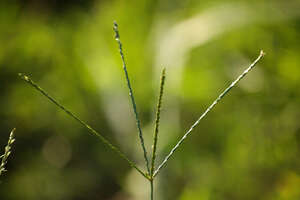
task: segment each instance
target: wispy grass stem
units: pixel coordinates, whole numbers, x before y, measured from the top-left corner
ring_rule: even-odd
[[[148,159],[147,152],[145,147],[143,135],[142,133],[140,120],[138,114],[136,105],[132,88],[131,86],[129,77],[127,69],[124,55],[121,41],[120,40],[120,36],[118,28],[118,24],[115,22],[114,21],[114,26],[113,28],[115,32],[115,39],[117,42],[119,46],[119,50],[123,65],[123,69],[125,74],[126,79],[128,88],[129,90],[129,95],[131,99],[133,109],[135,116],[137,126],[140,140],[144,155],[145,162],[147,169],[149,175],[150,173],[149,163]]]
[[[205,111],[191,127],[177,143],[171,150],[169,154],[167,155],[163,161],[156,170],[153,175],[154,178],[158,173],[165,165],[170,158],[179,147],[182,143],[193,130],[199,123],[215,106],[236,84],[258,63],[264,55],[265,55],[263,51],[260,51],[260,54],[256,59],[240,76],[234,81],[230,84],[230,86],[225,89],[217,98]]]
[[[150,175],[153,176],[155,164],[156,154],[157,145],[158,137],[159,128],[160,118],[161,108],[162,104],[162,100],[164,89],[165,80],[166,76],[166,72],[165,74],[166,69],[164,68],[163,68],[161,76],[160,85],[160,89],[158,101],[156,113],[155,128],[153,139],[152,154],[151,171]]]
[[[151,179],[150,182],[150,199],[153,200],[154,198],[154,194],[153,181],[155,180]]]
[[[69,110],[62,105],[56,100],[52,97],[44,90],[39,86],[32,80],[27,76],[22,74],[23,73],[19,73],[19,76],[44,96],[47,98],[57,106],[71,117],[81,124],[86,128],[90,131],[89,132],[96,136],[106,145],[112,150],[118,154],[119,156],[127,161],[129,165],[135,169],[142,175],[146,178],[149,179],[149,176],[140,169],[139,169],[135,163],[134,163],[123,153],[115,146],[112,144],[103,136],[98,132],[92,128],[86,123],[80,119],[74,114]]]

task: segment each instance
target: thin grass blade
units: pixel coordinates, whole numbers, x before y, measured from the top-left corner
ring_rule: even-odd
[[[149,163],[148,159],[147,152],[145,147],[143,135],[142,133],[140,120],[138,114],[134,96],[133,91],[131,86],[129,77],[126,64],[124,55],[121,41],[120,40],[120,36],[118,28],[118,24],[115,22],[114,21],[114,26],[113,28],[115,32],[115,38],[119,46],[119,50],[123,65],[123,69],[125,74],[126,79],[128,88],[129,90],[129,94],[131,101],[135,117],[136,120],[136,124],[138,129],[141,146],[143,150],[145,162],[147,169],[149,175],[150,173]]]
[[[160,117],[162,102],[162,100],[164,89],[166,75],[165,71],[166,71],[165,67],[162,71],[160,83],[160,89],[158,101],[156,113],[155,128],[153,140],[152,155],[151,170],[151,174],[150,172],[151,177],[153,176],[155,163],[156,155],[157,144],[158,138],[159,127],[160,121]]]
[[[30,85],[47,98],[62,110],[67,114],[78,122],[82,125],[89,130],[90,133],[96,136],[106,145],[112,150],[117,153],[120,157],[127,161],[129,165],[135,169],[142,175],[146,178],[149,179],[149,178],[142,170],[138,168],[136,164],[134,163],[123,153],[115,146],[111,143],[103,136],[98,132],[91,127],[86,123],[80,119],[74,114],[69,110],[62,105],[56,100],[52,97],[43,89],[39,86],[31,79],[27,76],[22,74],[23,73],[19,73],[19,76]]]
[[[165,165],[170,158],[183,142],[187,137],[199,123],[215,106],[236,84],[244,77],[248,74],[248,73],[261,59],[265,54],[263,51],[260,51],[260,54],[256,59],[240,76],[234,81],[230,84],[230,86],[225,89],[217,98],[205,111],[191,127],[177,143],[172,149],[168,155],[167,155],[163,161],[156,170],[153,175],[154,178],[158,173]]]

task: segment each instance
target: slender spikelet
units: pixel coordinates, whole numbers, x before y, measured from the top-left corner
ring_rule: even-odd
[[[120,36],[118,28],[118,25],[115,21],[114,23],[114,27],[113,27],[115,34],[115,39],[117,42],[119,46],[119,50],[123,65],[123,69],[125,74],[126,82],[127,80],[127,85],[129,90],[129,94],[131,101],[133,110],[135,115],[136,123],[138,129],[141,146],[143,150],[145,162],[147,169],[149,175],[150,173],[149,163],[148,159],[147,152],[145,147],[143,135],[142,133],[140,120],[138,114],[134,96],[130,81],[128,73],[124,55],[121,41],[120,40]]]
[[[157,146],[158,136],[160,120],[160,116],[162,103],[162,100],[164,89],[166,75],[165,73],[166,69],[164,68],[162,71],[160,83],[160,89],[158,101],[156,113],[155,128],[153,139],[152,154],[151,171],[151,177],[153,176],[155,163],[156,155]]]
[[[230,84],[230,86],[225,89],[217,98],[205,111],[191,127],[183,136],[171,150],[169,154],[167,155],[163,161],[156,170],[153,175],[154,178],[157,174],[167,162],[170,158],[183,142],[187,137],[199,123],[215,106],[239,81],[248,74],[248,73],[261,59],[265,54],[261,49],[260,54],[257,58],[241,75],[234,81]]]
[[[62,110],[68,115],[74,119],[82,125],[89,130],[90,133],[96,136],[106,145],[112,150],[118,154],[119,156],[127,161],[129,165],[135,169],[142,175],[146,178],[149,179],[148,175],[138,168],[135,163],[134,163],[123,153],[115,146],[111,143],[103,136],[98,132],[91,127],[85,122],[83,121],[74,114],[69,110],[62,105],[56,100],[52,97],[43,89],[39,86],[32,80],[28,76],[24,75],[21,73],[19,73],[19,76],[49,100],[57,106]]]
[[[4,154],[1,157],[0,155],[1,160],[0,169],[0,176],[6,171],[5,166],[7,162],[7,160],[9,156],[11,153],[11,149],[13,142],[14,144],[15,138],[14,133],[16,129],[14,128],[11,132],[9,138],[7,145],[6,145]]]
[[[156,154],[157,145],[159,128],[160,120],[160,116],[162,103],[162,99],[164,90],[165,80],[166,75],[165,74],[165,68],[163,68],[161,76],[160,85],[160,90],[159,94],[157,107],[156,114],[155,127],[153,139],[152,154],[152,158],[150,175],[151,179],[149,180],[150,182],[150,199],[153,200],[154,196],[154,190],[153,186],[154,178],[153,176],[155,164]]]

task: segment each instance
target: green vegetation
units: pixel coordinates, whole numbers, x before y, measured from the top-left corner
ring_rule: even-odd
[[[150,171],[148,158],[147,153],[145,146],[142,132],[140,124],[140,120],[138,116],[136,105],[133,92],[128,74],[125,60],[124,56],[117,23],[115,21],[114,25],[115,37],[118,43],[121,57],[123,64],[123,70],[124,70],[128,88],[136,120],[136,122],[139,133],[140,142],[144,153],[145,163],[148,172],[144,172],[140,169],[139,169],[135,163],[128,159],[128,157],[112,144],[104,137],[98,132],[92,128],[59,103],[45,91],[27,76],[20,73],[19,76],[52,102],[61,109],[66,112],[69,116],[73,118],[95,135],[105,144],[112,150],[116,152],[117,154],[128,162],[130,166],[137,170],[140,174],[150,181],[151,191],[151,200],[153,199],[153,183],[154,179],[157,174],[166,163],[176,150],[183,142],[192,131],[199,123],[229,91],[257,64],[264,55],[263,50],[258,57],[237,79],[230,84],[206,110],[192,126],[183,136],[172,149],[155,171],[154,170],[154,166],[156,155],[156,150],[158,137],[161,107],[162,101],[163,91],[165,80],[165,69],[162,71],[160,87],[159,97],[156,115],[155,126],[155,131],[153,139],[153,149],[151,163],[151,169]]]
[[[1,160],[0,167],[0,176],[6,171],[5,166],[7,164],[7,160],[9,156],[11,153],[11,149],[12,145],[14,142],[15,141],[14,136],[15,129],[13,129],[10,134],[7,145],[5,146],[5,150],[3,155],[0,156]]]
[[[256,0],[199,1],[195,0],[172,1],[168,0],[158,1],[143,0],[139,1],[37,1],[5,0],[0,2],[0,89],[1,93],[0,104],[0,147],[7,145],[7,131],[14,127],[18,129],[17,144],[13,144],[13,151],[5,167],[9,172],[1,175],[0,199],[11,200],[33,200],[48,199],[65,200],[128,199],[132,200],[149,199],[151,182],[143,176],[95,137],[88,137],[86,126],[82,126],[29,87],[15,75],[20,72],[30,77],[44,89],[54,96],[56,101],[68,108],[102,135],[105,140],[119,149],[133,165],[149,178],[162,166],[154,178],[153,195],[154,200],[174,199],[183,200],[221,200],[225,199],[240,200],[296,200],[300,199],[299,120],[300,92],[298,88],[300,79],[299,34],[300,3],[294,0],[287,2],[272,0],[267,2]],[[210,104],[256,57],[259,49],[263,49],[267,54],[262,63],[258,63],[254,70],[238,83],[214,110],[204,117],[165,164],[161,165],[173,148]],[[133,90],[137,116],[131,109],[133,101],[128,95],[127,81],[113,36],[111,23],[118,20],[130,84]],[[166,70],[166,81],[163,88],[162,106],[156,106],[160,97],[159,77],[164,66]],[[152,141],[157,133],[156,149]],[[149,172],[146,166],[145,155],[148,160]],[[141,145],[141,132],[145,147]],[[139,123],[138,130],[134,123]]]

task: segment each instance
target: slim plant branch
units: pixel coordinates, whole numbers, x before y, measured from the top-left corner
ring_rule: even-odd
[[[30,85],[47,98],[62,110],[71,117],[81,124],[86,128],[90,131],[89,132],[96,136],[106,145],[112,150],[118,154],[119,156],[127,161],[129,165],[135,169],[142,175],[146,178],[149,179],[149,176],[140,169],[139,169],[135,163],[134,163],[123,153],[115,146],[111,143],[103,136],[101,134],[91,127],[86,123],[80,119],[74,114],[69,110],[62,105],[56,100],[52,97],[44,90],[39,86],[32,80],[27,76],[22,74],[23,73],[19,73],[19,76]]]
[[[13,144],[15,140],[14,133],[16,129],[15,128],[11,131],[7,145],[5,147],[5,151],[3,155],[1,157],[0,155],[1,160],[0,169],[0,176],[6,171],[5,166],[7,162],[7,160],[10,154],[11,154],[11,150],[12,144]]]
[[[258,63],[265,54],[262,50],[261,50],[259,55],[255,61],[240,75],[237,79],[230,84],[230,86],[225,89],[217,98],[205,111],[191,127],[177,143],[171,150],[169,154],[167,155],[163,161],[156,170],[153,175],[154,178],[162,168],[167,162],[174,153],[179,147],[182,143],[193,130],[199,123],[215,106],[236,84],[244,77],[245,77],[250,70]]]
[[[160,89],[158,101],[156,113],[155,128],[153,139],[152,154],[152,158],[150,175],[151,179],[150,181],[151,193],[151,200],[153,200],[153,191],[154,193],[153,186],[153,180],[154,182],[153,176],[155,164],[156,154],[157,145],[159,128],[160,118],[161,108],[162,104],[163,90],[164,92],[165,78],[166,77],[165,70],[166,72],[165,68],[163,68],[161,76],[160,87]]]
[[[153,140],[153,146],[151,167],[151,176],[153,175],[154,171],[154,170],[156,155],[157,144],[158,136],[159,129],[160,117],[162,103],[163,91],[164,91],[165,77],[166,77],[165,72],[165,67],[162,71],[161,79],[160,84],[160,89],[158,101],[156,114],[155,127],[154,135]]]
[[[153,200],[154,198],[154,192],[153,183],[154,179],[151,179],[150,182],[150,200]]]
[[[129,95],[131,99],[133,110],[135,115],[136,123],[138,129],[139,135],[140,140],[144,155],[145,162],[147,169],[149,175],[150,173],[149,163],[147,153],[145,146],[142,132],[141,128],[140,121],[137,110],[133,92],[130,82],[130,81],[127,69],[124,55],[122,47],[122,44],[120,40],[120,35],[118,29],[118,25],[115,21],[114,23],[114,27],[113,28],[115,32],[115,39],[117,42],[119,46],[119,50],[123,65],[123,69],[125,74],[126,79],[128,88],[129,90]]]

